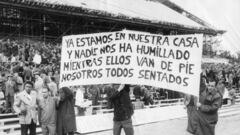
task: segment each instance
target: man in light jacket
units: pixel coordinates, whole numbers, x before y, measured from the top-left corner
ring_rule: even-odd
[[[37,94],[34,90],[33,92],[33,83],[29,81],[27,81],[24,85],[24,90],[17,95],[13,106],[15,111],[19,116],[19,122],[21,125],[21,135],[27,135],[28,131],[29,128],[30,132],[30,135],[36,135],[36,131],[37,115]]]
[[[56,133],[56,118],[57,110],[56,112],[57,105],[59,100],[57,98],[53,97],[50,96],[49,91],[47,88],[43,88],[42,92],[43,94],[43,99],[39,100],[40,118],[40,120],[39,120],[41,124],[43,135],[55,135]]]

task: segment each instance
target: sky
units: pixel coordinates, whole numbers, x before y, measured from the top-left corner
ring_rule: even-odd
[[[221,45],[218,49],[230,51],[232,54],[236,54],[236,52],[240,52],[240,0],[170,0],[181,7],[186,10],[202,19],[218,29],[225,30],[227,31],[223,36],[219,37],[222,41]],[[76,6],[80,6],[88,8],[109,11],[115,14],[122,13],[129,16],[134,17],[147,18],[152,20],[173,21],[177,23],[188,24],[192,26],[198,27],[200,25],[177,13],[177,12],[169,10],[169,9],[161,4],[154,2],[149,1],[151,0],[46,0],[51,1],[60,4],[64,4]],[[47,1],[43,0],[41,1]],[[160,0],[158,1],[164,1]]]
[[[186,10],[204,20],[212,25],[217,28],[222,30],[226,30],[227,31],[222,37],[222,44],[221,49],[228,50],[234,54],[239,51],[240,53],[240,0],[170,0],[173,2]]]

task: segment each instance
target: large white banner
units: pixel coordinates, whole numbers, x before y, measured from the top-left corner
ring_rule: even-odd
[[[199,87],[201,66],[203,35],[199,34],[189,35],[179,35],[165,36],[133,31],[129,31],[123,30],[125,31],[79,35],[63,36],[62,43],[61,65],[60,78],[60,87],[66,86],[99,84],[116,83],[148,85],[191,94],[198,96],[199,92]]]

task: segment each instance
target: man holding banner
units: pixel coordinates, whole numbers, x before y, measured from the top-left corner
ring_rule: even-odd
[[[133,109],[130,98],[129,94],[130,90],[129,85],[121,84],[118,89],[114,89],[117,90],[110,96],[110,100],[113,104],[114,110],[114,119],[113,117],[114,122],[113,131],[113,135],[120,135],[121,133],[121,129],[123,128],[125,132],[126,135],[133,135],[134,133],[131,116],[133,115]]]
[[[200,93],[199,101],[197,104],[198,109],[194,115],[193,118],[193,124],[194,130],[193,134],[196,135],[215,135],[215,127],[217,123],[218,119],[218,109],[221,107],[222,103],[222,97],[215,87],[215,82],[209,82],[209,83],[206,89],[201,92]]]

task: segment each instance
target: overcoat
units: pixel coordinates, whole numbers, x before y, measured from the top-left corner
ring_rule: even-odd
[[[59,104],[57,108],[57,135],[62,135],[67,134],[67,133],[76,131],[76,119],[74,111],[74,106],[73,95],[72,91],[68,88],[67,87],[63,87],[62,89],[65,95],[65,96],[64,100],[59,102]]]
[[[194,113],[193,120],[195,131],[194,135],[215,135],[215,127],[217,123],[218,119],[218,109],[221,107],[222,103],[222,97],[220,93],[216,90],[211,91],[211,92],[206,89],[204,91],[200,93],[199,101],[201,104],[201,105],[198,110]]]

